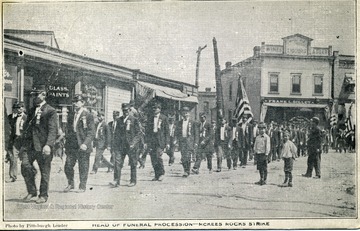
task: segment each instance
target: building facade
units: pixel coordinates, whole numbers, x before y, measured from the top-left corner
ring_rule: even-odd
[[[151,100],[158,99],[163,102],[167,111],[177,110],[184,105],[194,108],[197,103],[197,88],[193,85],[158,77],[147,73],[102,61],[85,57],[61,50],[57,44],[53,31],[40,31],[4,30],[4,88],[3,101],[6,107],[6,114],[12,113],[12,105],[16,100],[24,101],[27,111],[33,106],[30,93],[34,85],[43,84],[48,88],[47,102],[57,109],[61,124],[66,123],[68,112],[73,110],[71,99],[76,94],[82,94],[86,100],[85,106],[91,110],[104,112],[106,121],[112,121],[112,113],[115,109],[121,112],[121,104],[141,96],[141,89],[147,89],[148,94],[146,104],[142,102],[137,105],[145,108]]]
[[[198,92],[198,102],[199,100],[198,107],[198,112],[201,113],[205,113],[208,121],[213,120],[217,121],[216,120],[216,92],[212,92],[211,89],[212,88],[206,88],[204,92]]]
[[[340,61],[346,57],[340,56],[336,57],[336,52],[333,53],[331,46],[327,47],[315,47],[311,46],[312,39],[299,34],[283,37],[283,45],[273,45],[262,43],[261,46],[255,46],[253,56],[233,65],[228,62],[222,73],[221,81],[222,81],[225,110],[225,115],[230,116],[235,108],[236,95],[239,77],[241,77],[245,87],[255,119],[266,122],[272,121],[277,122],[288,121],[294,118],[301,117],[309,118],[316,116],[320,118],[322,125],[326,125],[330,115],[330,110],[333,103],[333,99],[337,97],[343,98],[339,85],[343,84],[346,73],[349,77],[353,71],[342,71],[340,67]],[[342,80],[338,77],[338,75],[342,75]]]

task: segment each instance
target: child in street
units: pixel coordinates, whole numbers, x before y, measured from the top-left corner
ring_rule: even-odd
[[[297,148],[295,144],[290,140],[290,134],[287,130],[284,134],[283,139],[284,137],[284,142],[283,147],[281,151],[281,157],[284,161],[284,166],[285,178],[284,183],[279,186],[284,187],[292,187],[292,178],[293,162],[297,156]]]
[[[254,150],[257,162],[257,170],[259,170],[260,176],[260,180],[254,184],[261,185],[266,185],[267,176],[267,172],[268,156],[270,152],[271,149],[270,138],[265,132],[266,125],[262,122],[260,122],[258,126],[259,131],[259,135],[256,137],[254,145]]]

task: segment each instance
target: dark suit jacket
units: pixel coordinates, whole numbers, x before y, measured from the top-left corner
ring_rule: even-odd
[[[92,113],[91,113],[85,109],[84,109],[81,114],[77,123],[76,128],[76,133],[75,133],[73,125],[75,121],[74,120],[75,112],[69,114],[68,119],[68,130],[67,128],[68,133],[66,136],[66,141],[65,145],[66,149],[75,151],[79,149],[82,144],[86,144],[87,148],[86,152],[88,153],[92,152],[92,143],[94,139],[96,130],[95,125],[94,119]]]
[[[117,119],[117,123],[114,134],[113,146],[112,149],[116,150],[120,150],[120,149],[125,147],[129,148],[130,146],[134,146],[140,142],[141,135],[140,134],[140,130],[139,123],[137,118],[130,115],[129,115],[125,123],[124,122],[125,117],[123,116]]]
[[[253,137],[253,130],[251,125],[250,124],[246,124],[245,131],[245,135],[242,127],[242,123],[239,125],[240,129],[239,135],[240,143],[240,147],[248,149],[252,147]]]
[[[178,140],[180,145],[187,145],[188,148],[193,149],[195,144],[198,144],[199,139],[196,122],[190,119],[188,123],[187,130],[187,137],[182,137],[182,130],[183,120],[179,121],[177,126],[176,127],[176,132],[175,130],[177,140]]]
[[[105,149],[111,146],[111,137],[112,135],[109,127],[105,121],[102,121],[100,127],[98,131],[97,132],[98,123],[95,127],[97,134],[95,134],[95,138],[97,136],[94,141],[94,147],[98,148],[99,149]]]
[[[159,148],[163,149],[167,146],[166,145],[170,144],[170,134],[168,121],[166,116],[162,114],[159,115],[158,124],[158,132],[156,133],[153,132],[154,128],[154,115],[149,116],[147,120],[147,123],[145,131],[145,143],[150,147],[155,148],[159,147]]]
[[[237,139],[237,142],[236,143],[239,148],[241,144],[240,141],[240,136],[239,138],[240,131],[240,127],[236,126],[235,138],[233,132],[233,127],[229,127],[229,145],[232,149],[233,147],[233,140],[236,139]]]
[[[221,126],[217,127],[215,133],[215,142],[214,146],[217,147],[221,145],[222,144],[226,143],[226,146],[227,148],[230,140],[230,127],[227,125],[225,125],[225,138],[224,136],[225,140],[223,141],[221,141],[221,137],[220,134],[221,130]]]
[[[36,108],[31,108],[28,119],[25,126],[24,137],[27,147],[36,151],[42,151],[42,148],[46,145],[50,146],[52,149],[55,144],[55,141],[57,137],[58,131],[58,117],[55,109],[46,103],[40,108],[40,116],[39,119],[35,112]]]
[[[24,126],[27,120],[27,116],[24,112],[22,116],[21,115],[21,120],[20,124],[22,124],[22,126],[20,126],[20,136],[17,136],[16,133],[16,127],[17,117],[13,118],[13,114],[11,114],[7,117],[9,122],[10,128],[9,141],[8,145],[8,149],[11,150],[13,145],[14,146],[19,150],[22,144],[22,140],[21,138],[23,134],[23,132],[25,128]]]
[[[277,129],[273,129],[270,137],[271,145],[272,148],[277,148],[280,144],[281,143],[280,136],[280,131]]]
[[[215,132],[211,125],[207,120],[204,125],[204,126],[201,125],[201,121],[199,124],[199,149],[206,152],[213,152],[214,150],[214,144]],[[203,142],[205,144],[200,144]]]

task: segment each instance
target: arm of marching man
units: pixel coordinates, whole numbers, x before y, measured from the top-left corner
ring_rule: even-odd
[[[91,146],[91,142],[94,140],[96,131],[95,125],[94,118],[92,114],[93,113],[87,112],[86,115],[87,130],[85,139],[83,143],[84,144],[89,148]]]
[[[110,148],[111,146],[111,138],[112,140],[111,134],[112,136],[111,131],[109,125],[106,123],[104,123],[105,140],[105,148]]]
[[[163,124],[162,123],[164,133],[165,141],[165,145],[168,149],[170,146],[170,133],[168,119],[165,115],[164,117]]]
[[[48,131],[46,145],[52,147],[56,144],[55,143],[58,133],[58,116],[56,111],[54,108],[50,108],[49,112],[48,113]]]

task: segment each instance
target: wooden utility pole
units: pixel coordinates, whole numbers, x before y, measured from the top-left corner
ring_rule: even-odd
[[[196,50],[197,56],[196,72],[196,76],[195,85],[198,89],[199,85],[199,73],[200,57],[201,51],[207,47],[207,45],[206,45],[202,47],[200,46],[199,45],[197,52]],[[195,107],[195,119],[197,119],[198,115],[198,103]]]
[[[221,71],[219,63],[218,55],[217,44],[215,37],[213,39],[214,55],[215,65],[215,69],[216,89],[216,96],[217,116],[217,122],[219,125],[219,119],[224,117],[224,107],[223,96],[221,80]]]

